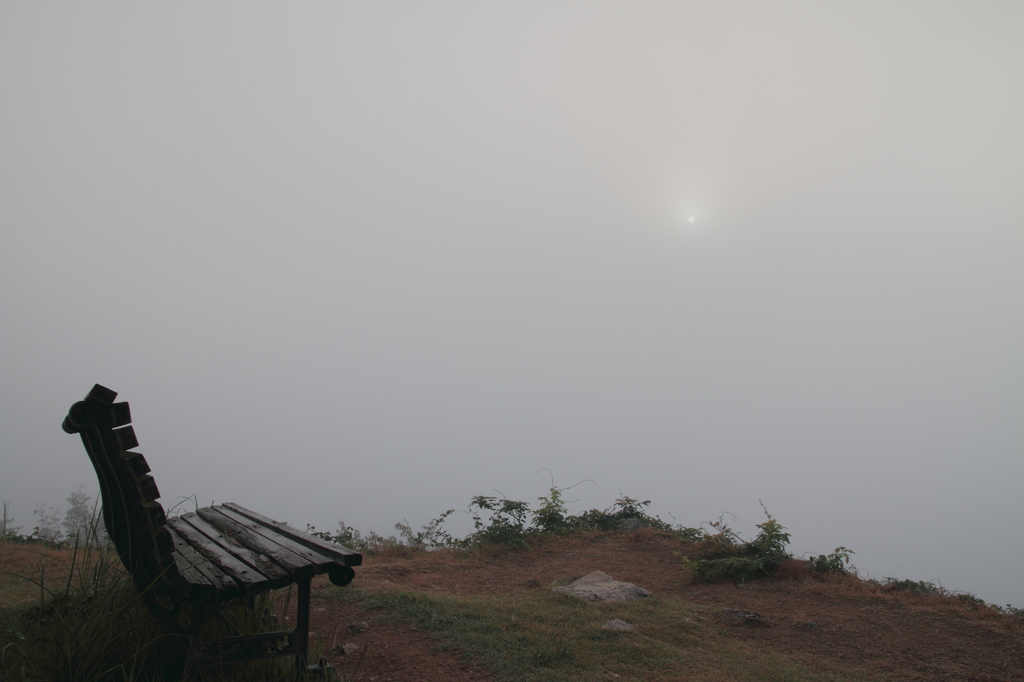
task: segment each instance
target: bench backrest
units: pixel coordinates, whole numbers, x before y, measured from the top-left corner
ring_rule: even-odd
[[[180,576],[174,561],[174,547],[163,508],[157,501],[159,492],[144,456],[131,450],[139,445],[131,424],[130,408],[127,402],[114,403],[117,393],[97,383],[83,401],[73,404],[63,423],[64,432],[80,434],[99,481],[103,505],[102,512],[105,526],[122,560],[141,592],[158,582],[179,583]]]

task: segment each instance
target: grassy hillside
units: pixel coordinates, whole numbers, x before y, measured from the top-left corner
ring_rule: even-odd
[[[409,638],[428,640],[442,652],[455,653],[476,665],[477,675],[457,679],[546,680],[911,680],[915,679],[1000,680],[1024,679],[1024,622],[1017,616],[956,595],[908,589],[907,584],[863,581],[852,574],[816,571],[809,562],[787,559],[773,576],[745,581],[695,581],[691,566],[707,549],[705,542],[687,542],[664,530],[644,529],[630,532],[592,531],[537,540],[525,548],[482,547],[472,550],[419,553],[393,549],[369,557],[352,590],[325,587],[318,600],[324,610],[317,624],[323,639],[369,647],[366,661],[383,680],[404,670],[395,654]],[[546,589],[573,580],[595,569],[651,590],[652,598],[625,603],[590,603]],[[613,631],[601,627],[612,618],[634,624],[632,631]],[[362,633],[347,629],[349,622],[368,622]],[[425,675],[408,679],[444,679]]]
[[[670,526],[643,514],[644,504],[625,498],[609,510],[566,516],[554,491],[537,512],[507,500],[476,498],[477,528],[469,538],[455,539],[443,533],[443,518],[418,533],[399,525],[400,538],[365,537],[343,526],[332,537],[358,545],[368,555],[352,586],[339,588],[317,579],[311,620],[313,652],[331,659],[346,680],[500,680],[568,682],[578,680],[1024,680],[1024,619],[1018,609],[998,609],[968,595],[950,594],[928,583],[906,580],[864,581],[848,570],[849,549],[802,561],[788,556],[786,529],[769,517],[755,539],[744,542],[722,524],[708,524],[706,532]],[[0,676],[4,679],[128,680],[176,679],[181,644],[163,634],[141,606],[115,557],[106,552],[0,542]],[[652,597],[624,603],[592,603],[550,590],[597,569],[650,590]],[[207,679],[272,679],[286,674],[288,665],[262,665],[247,669],[207,670]],[[285,591],[266,603],[286,622],[293,617],[294,602]],[[605,628],[614,618],[633,626],[625,631]]]

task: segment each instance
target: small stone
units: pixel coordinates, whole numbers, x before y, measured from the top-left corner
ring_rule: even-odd
[[[541,587],[541,583],[534,579],[529,579],[525,581],[525,586],[528,588],[537,588]]]
[[[614,580],[612,577],[600,571],[595,571],[566,586],[553,587],[553,591],[569,594],[590,601],[613,601],[617,602],[649,597],[652,595],[645,589],[632,584]]]
[[[609,620],[602,626],[604,629],[624,631],[633,630],[634,625],[620,619],[612,619],[614,620]]]
[[[360,646],[354,643],[349,643],[347,642],[333,649],[334,652],[344,656],[354,656],[359,654],[362,650]]]
[[[797,625],[796,627],[803,629],[811,630],[817,627],[816,623],[813,621],[806,621]]]
[[[347,628],[350,632],[361,633],[365,631],[368,627],[368,622],[353,622],[348,625]]]
[[[755,612],[751,612],[739,609],[724,609],[723,612],[727,615],[731,616],[740,620],[747,624],[756,625],[766,624],[766,619],[760,614]]]
[[[757,613],[747,611],[740,609],[725,609],[722,612],[733,617],[742,619],[749,618],[760,619],[761,615]]]

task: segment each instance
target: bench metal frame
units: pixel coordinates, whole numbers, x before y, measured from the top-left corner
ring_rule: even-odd
[[[194,666],[220,664],[294,655],[298,674],[331,677],[334,670],[322,659],[319,665],[307,665],[311,577],[325,572],[336,585],[346,585],[354,578],[353,566],[361,565],[361,554],[325,541],[232,503],[213,506],[168,519],[158,500],[159,492],[143,454],[131,451],[138,446],[127,402],[114,403],[116,392],[96,384],[83,401],[73,404],[62,425],[65,432],[80,435],[99,479],[103,521],[121,559],[150,611],[171,631],[189,639],[186,673]],[[205,616],[211,612],[227,622],[215,607],[218,603],[257,595],[294,584],[299,588],[295,629],[227,637],[203,642],[200,636]]]

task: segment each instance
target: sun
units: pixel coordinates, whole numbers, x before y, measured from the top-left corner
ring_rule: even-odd
[[[690,224],[695,224],[696,220],[695,216],[692,216],[692,215],[688,217],[688,221],[686,221]]]

